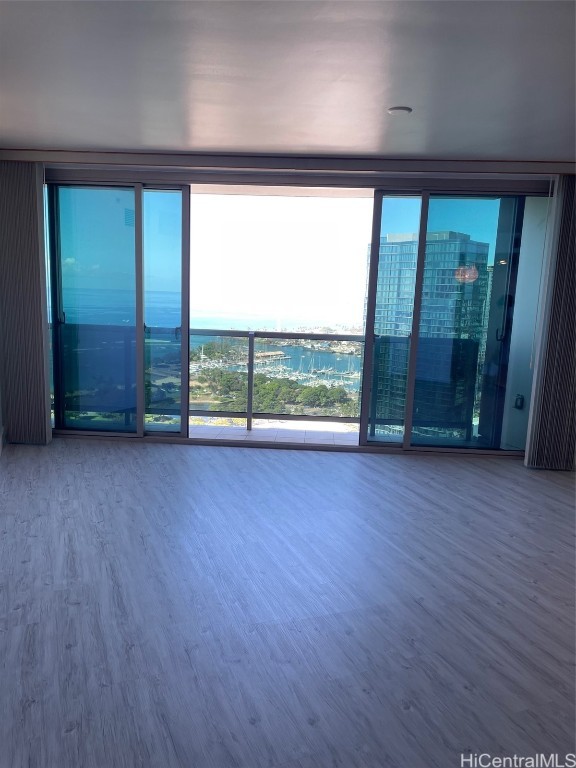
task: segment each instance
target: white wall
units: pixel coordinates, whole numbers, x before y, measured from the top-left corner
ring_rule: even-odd
[[[519,262],[508,373],[507,388],[504,409],[501,449],[525,449],[533,374],[533,348],[542,270],[542,262],[549,202],[548,198],[527,197],[526,201]],[[524,396],[524,406],[521,411],[513,407],[517,394]]]

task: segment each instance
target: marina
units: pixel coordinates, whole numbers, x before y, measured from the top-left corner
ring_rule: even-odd
[[[361,343],[347,344],[347,352],[343,353],[341,349],[334,351],[329,347],[318,349],[315,344],[314,348],[297,344],[262,344],[257,341],[254,360],[255,372],[274,378],[286,378],[308,386],[342,387],[351,394],[357,394],[360,385],[362,358],[360,353]],[[190,375],[198,375],[204,370],[212,370],[217,369],[234,372],[246,371],[248,359],[248,346],[239,343],[230,349],[223,347],[222,355],[208,358],[203,353],[204,345],[199,341],[192,341],[190,349],[196,351],[195,358],[190,364]],[[351,350],[357,350],[355,355]]]

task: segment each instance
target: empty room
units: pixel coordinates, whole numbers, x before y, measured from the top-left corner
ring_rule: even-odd
[[[0,768],[575,768],[576,457],[576,3],[571,0],[189,0],[0,0]]]

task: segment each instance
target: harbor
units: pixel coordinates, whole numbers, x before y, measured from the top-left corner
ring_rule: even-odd
[[[342,387],[351,394],[356,394],[360,386],[362,359],[362,344],[358,342],[332,342],[346,347],[333,349],[325,342],[307,342],[306,346],[282,340],[282,343],[263,343],[256,340],[254,360],[255,372],[274,378],[285,378],[310,386]],[[207,345],[197,341],[191,343],[191,351],[195,350],[190,363],[190,374],[194,376],[205,370],[217,369],[234,372],[246,371],[248,361],[248,346],[238,341],[232,345],[222,345],[222,354],[215,354],[213,347],[209,356],[203,351]],[[214,345],[214,337],[209,337]]]

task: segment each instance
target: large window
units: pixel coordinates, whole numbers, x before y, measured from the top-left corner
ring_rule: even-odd
[[[355,430],[363,444],[396,444],[406,449],[426,447],[522,450],[525,444],[532,385],[533,347],[548,207],[548,198],[522,195],[387,194],[366,192],[252,188],[203,191],[136,183],[116,185],[49,184],[45,213],[50,225],[48,241],[54,423],[57,428],[137,434],[161,431],[185,436],[208,417],[233,420],[251,428],[252,418],[269,422],[309,419],[340,421],[339,428]]]

